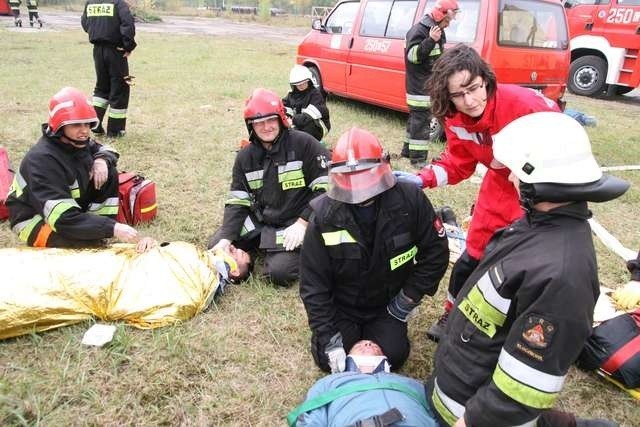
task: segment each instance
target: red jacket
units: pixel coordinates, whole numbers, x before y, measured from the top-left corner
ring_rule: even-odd
[[[492,137],[511,121],[528,114],[543,111],[559,111],[557,104],[553,101],[530,89],[514,85],[498,84],[496,94],[489,99],[482,117],[478,120],[458,112],[454,115],[445,119],[445,128],[447,144],[441,155],[419,173],[425,186],[430,188],[447,185],[453,185],[471,176],[474,172],[478,163],[482,163],[488,170],[480,187],[467,237],[467,252],[473,257],[479,260],[483,256],[485,247],[495,231],[511,223],[523,215],[517,193],[512,183],[508,181],[510,171],[504,167],[493,164]]]

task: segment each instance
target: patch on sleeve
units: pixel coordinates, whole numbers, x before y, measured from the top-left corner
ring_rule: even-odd
[[[536,315],[531,315],[526,319],[521,337],[524,343],[529,347],[535,349],[545,349],[550,345],[556,329],[552,323]]]
[[[327,160],[325,155],[321,154],[316,157],[318,164],[318,166],[322,169],[327,169]]]
[[[433,225],[439,237],[443,238],[446,234],[446,232],[442,222],[440,218],[436,216]]]

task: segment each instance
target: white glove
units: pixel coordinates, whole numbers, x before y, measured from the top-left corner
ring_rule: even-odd
[[[292,251],[302,244],[307,226],[307,222],[300,219],[285,229],[283,235],[283,245],[286,251]]]
[[[231,241],[227,239],[221,239],[219,242],[214,245],[211,249],[212,252],[216,252],[219,250],[226,252],[230,245],[231,245]]]
[[[345,351],[343,347],[338,347],[340,348],[335,348],[331,350],[326,353],[329,360],[329,366],[331,370],[331,373],[345,372],[346,362],[346,355]]]

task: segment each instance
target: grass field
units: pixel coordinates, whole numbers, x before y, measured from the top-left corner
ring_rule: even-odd
[[[306,391],[321,374],[308,354],[309,331],[297,288],[277,289],[257,279],[234,287],[209,310],[186,323],[152,331],[141,331],[120,324],[114,342],[104,349],[84,348],[79,341],[91,322],[0,342],[0,425],[283,425],[286,413],[301,401]],[[219,226],[238,140],[247,136],[242,116],[243,101],[254,87],[269,87],[284,95],[288,88],[287,77],[295,56],[295,47],[260,41],[142,33],[138,37],[139,47],[130,58],[131,73],[137,77],[131,98],[127,137],[114,143],[121,154],[120,169],[140,172],[157,182],[160,211],[157,220],[140,230],[163,241],[183,240],[203,246],[207,236]],[[73,85],[91,94],[94,76],[90,45],[81,31],[18,32],[0,28],[2,44],[0,67],[0,143],[8,148],[15,167],[40,134],[40,123],[46,120],[48,98],[63,86]],[[637,164],[640,160],[639,105],[569,97],[569,106],[596,116],[600,125],[589,129],[596,157],[604,165]],[[640,425],[639,403],[594,375],[572,370],[557,407],[589,417],[607,417],[629,427]],[[328,102],[334,126],[328,141],[334,143],[342,132],[355,124],[377,134],[392,153],[399,153],[404,132],[404,115],[333,97]],[[620,199],[602,206],[592,205],[596,218],[628,248],[640,249],[640,175],[638,171],[616,173],[633,183],[630,191]],[[411,323],[412,354],[401,373],[424,380],[430,372],[435,345],[424,338],[424,332],[440,313],[446,282],[434,299],[423,302],[418,316]],[[479,187],[476,183],[466,182],[455,187],[431,190],[427,193],[435,205],[450,204],[461,218],[466,214]],[[629,280],[623,262],[597,242],[601,282],[614,288]],[[6,223],[0,224],[0,248],[19,245]],[[395,162],[394,167],[409,169],[405,160]]]

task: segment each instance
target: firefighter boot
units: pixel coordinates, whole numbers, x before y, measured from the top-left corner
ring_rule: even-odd
[[[421,151],[414,150],[410,150],[410,159],[411,165],[417,169],[421,169],[425,167],[427,163],[428,152],[427,150]]]
[[[22,27],[22,20],[20,18],[16,18],[14,22],[15,26],[18,27]]]
[[[436,215],[440,218],[442,222],[457,227],[458,225],[455,213],[454,212],[451,207],[445,205],[436,210]]]
[[[590,419],[576,418],[576,427],[619,427],[619,424],[615,422],[604,419]]]
[[[30,27],[33,27],[34,26],[34,22],[35,21],[31,20],[30,20],[29,24],[30,22]]]
[[[37,21],[39,25],[39,28],[42,28],[43,26],[43,22],[42,20],[38,18]]]
[[[95,109],[98,120],[98,125],[91,131],[96,135],[102,135],[106,132],[105,131],[102,124],[103,120],[104,117],[106,113],[106,109],[105,108],[94,105],[94,109]]]
[[[409,158],[410,153],[409,150],[409,144],[407,140],[404,141],[403,146],[401,151],[400,156],[405,158]]]

